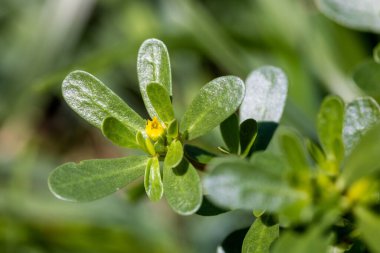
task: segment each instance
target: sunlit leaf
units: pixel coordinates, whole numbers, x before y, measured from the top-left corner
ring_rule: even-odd
[[[169,204],[173,210],[182,215],[189,215],[195,213],[199,208],[201,204],[202,200],[202,190],[199,176],[193,166],[183,159],[181,163],[176,167],[172,168],[164,166],[163,178],[164,182],[164,190],[165,196]]]
[[[345,147],[345,152],[347,156],[359,141],[366,131],[380,121],[380,108],[376,101],[369,97],[359,98],[353,101],[346,106],[344,126],[343,133],[343,139]]]
[[[155,110],[158,116],[163,122],[167,124],[173,120],[174,118],[174,114],[173,107],[171,103],[170,96],[166,88],[160,84],[158,83],[151,83],[147,85],[146,90],[149,99],[152,106]]]
[[[283,177],[284,173],[282,161],[270,154],[262,153],[255,153],[251,162],[238,158],[231,157],[214,159],[209,165],[210,169],[210,173],[204,178],[204,186],[210,200],[221,207],[233,209],[264,210],[273,211],[277,211],[283,207],[293,202],[306,197],[303,193],[294,190],[288,186]]]
[[[129,157],[113,159],[100,159],[83,161],[79,163],[66,163],[56,168],[49,176],[49,188],[58,198],[73,201],[89,201],[101,198],[110,194],[120,189],[144,174],[145,168],[149,158],[145,156],[129,156]]]
[[[217,126],[237,110],[244,96],[244,84],[242,80],[237,77],[231,76],[226,76],[214,79],[203,87],[201,89],[197,96],[195,97],[185,113],[180,124],[180,130],[182,133],[186,131],[188,134],[188,139],[192,139],[205,134]]]
[[[243,121],[247,119],[252,118],[259,122],[264,121],[268,121],[279,122],[284,108],[287,94],[288,84],[287,78],[284,72],[279,68],[271,66],[264,66],[250,73],[246,81],[246,89],[244,98],[240,108],[240,121]]]
[[[125,126],[134,131],[134,135],[139,130],[144,130],[145,125],[145,121],[134,111],[119,97],[115,94],[99,80],[95,77],[88,73],[83,71],[73,71],[63,80],[62,89],[63,96],[69,106],[83,118],[93,125],[100,129],[104,120],[108,117],[112,117],[120,121]]]
[[[318,6],[321,12],[331,19],[344,26],[364,31],[370,31],[380,33],[380,5],[378,0],[359,0],[361,1],[353,0],[316,0]]]
[[[153,83],[158,83],[164,86],[171,97],[172,93],[172,87],[171,72],[169,55],[167,49],[165,45],[162,41],[155,39],[147,39],[141,46],[138,53],[137,68],[138,77],[140,88],[141,93],[147,110],[151,118],[158,116],[154,108],[149,99],[147,92],[147,88],[148,84]]]
[[[261,218],[257,218],[252,225],[249,230],[244,239],[242,247],[242,253],[270,253],[270,247],[272,243],[279,235],[279,224],[264,224]]]
[[[123,147],[136,148],[140,148],[140,146],[136,141],[136,136],[134,132],[134,131],[127,127],[118,120],[115,118],[111,117],[107,117],[103,122],[102,127],[102,131],[104,135],[114,143],[118,145]]]
[[[358,208],[355,210],[355,214],[357,218],[358,228],[360,232],[360,236],[365,242],[371,250],[371,252],[376,253],[380,253],[379,235],[380,231],[380,217],[375,215],[372,213],[368,211],[363,208]]]
[[[157,157],[153,157],[148,161],[145,172],[144,180],[144,184],[145,190],[149,199],[153,201],[157,201],[161,199],[163,195],[163,185],[161,177],[159,162]]]
[[[170,145],[168,148],[167,154],[166,154],[164,162],[164,166],[168,168],[172,168],[177,166],[181,161],[183,157],[183,148],[181,142],[177,140],[174,140]]]
[[[344,114],[344,103],[339,97],[335,96],[330,96],[325,98],[321,106],[318,114],[317,123],[317,129],[322,148],[325,152],[327,160],[329,160],[337,164],[343,159],[344,153],[344,149],[342,137],[343,130]]]
[[[237,154],[239,150],[239,121],[237,115],[234,113],[220,124],[220,130],[224,141],[228,148],[231,153]]]

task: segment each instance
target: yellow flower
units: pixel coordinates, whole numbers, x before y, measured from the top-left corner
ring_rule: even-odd
[[[159,137],[163,135],[164,131],[164,129],[163,127],[158,120],[157,117],[154,117],[152,121],[151,120],[147,120],[146,128],[145,129],[146,133],[151,140],[156,141]]]

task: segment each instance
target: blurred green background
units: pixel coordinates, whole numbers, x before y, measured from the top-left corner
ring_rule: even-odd
[[[233,230],[248,226],[252,220],[251,214],[238,211],[213,217],[180,217],[172,212],[165,202],[151,203],[145,197],[136,199],[139,189],[131,187],[129,193],[120,192],[104,199],[90,203],[69,203],[56,199],[48,190],[47,181],[48,173],[63,162],[97,158],[120,157],[134,152],[113,146],[98,131],[79,118],[63,101],[60,91],[61,82],[70,71],[80,69],[90,72],[101,79],[143,116],[147,117],[138,88],[136,70],[137,50],[146,38],[158,38],[167,45],[171,59],[175,110],[178,119],[202,85],[221,75],[236,75],[244,79],[255,68],[268,64],[283,67],[289,78],[289,97],[282,122],[297,128],[311,138],[315,138],[314,121],[321,99],[328,93],[338,94],[347,101],[364,94],[355,84],[352,77],[355,70],[372,58],[372,51],[379,39],[378,35],[350,30],[336,24],[322,15],[311,0],[242,0],[238,1],[216,0],[103,0],[1,0],[0,9],[0,252],[214,252],[219,242]],[[221,143],[219,131],[215,131],[196,143],[210,149]]]

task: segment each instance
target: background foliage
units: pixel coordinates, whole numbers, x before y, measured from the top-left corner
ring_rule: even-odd
[[[311,139],[316,140],[316,117],[321,100],[328,93],[336,94],[348,101],[366,92],[379,100],[379,66],[372,58],[373,50],[380,38],[375,33],[354,31],[333,22],[321,14],[312,0],[244,0],[240,1],[214,0],[130,0],[126,1],[64,0],[2,0],[0,6],[0,246],[6,252],[139,252],[213,252],[219,242],[233,230],[248,226],[252,223],[251,214],[243,212],[234,212],[206,218],[194,215],[186,218],[179,217],[170,210],[165,202],[151,203],[144,198],[131,203],[143,190],[132,186],[127,194],[122,192],[92,203],[76,204],[59,201],[49,192],[46,179],[49,172],[63,162],[97,158],[119,157],[134,152],[126,149],[118,149],[102,137],[100,133],[77,117],[63,101],[60,89],[62,80],[71,70],[80,69],[93,73],[108,85],[141,115],[147,116],[137,85],[136,62],[138,48],[145,39],[155,37],[165,42],[170,52],[175,112],[180,116],[202,85],[219,76],[235,75],[245,79],[251,70],[267,64],[281,67],[287,74],[289,81],[289,95],[282,123],[295,127]],[[220,132],[216,131],[198,140],[197,144],[206,148],[221,142]],[[379,49],[374,60],[379,61]]]

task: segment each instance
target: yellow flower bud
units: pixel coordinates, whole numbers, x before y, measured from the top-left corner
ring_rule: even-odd
[[[163,127],[158,120],[157,117],[154,117],[153,120],[147,120],[146,128],[145,129],[146,133],[151,140],[155,141],[161,136],[164,134],[164,129]]]

